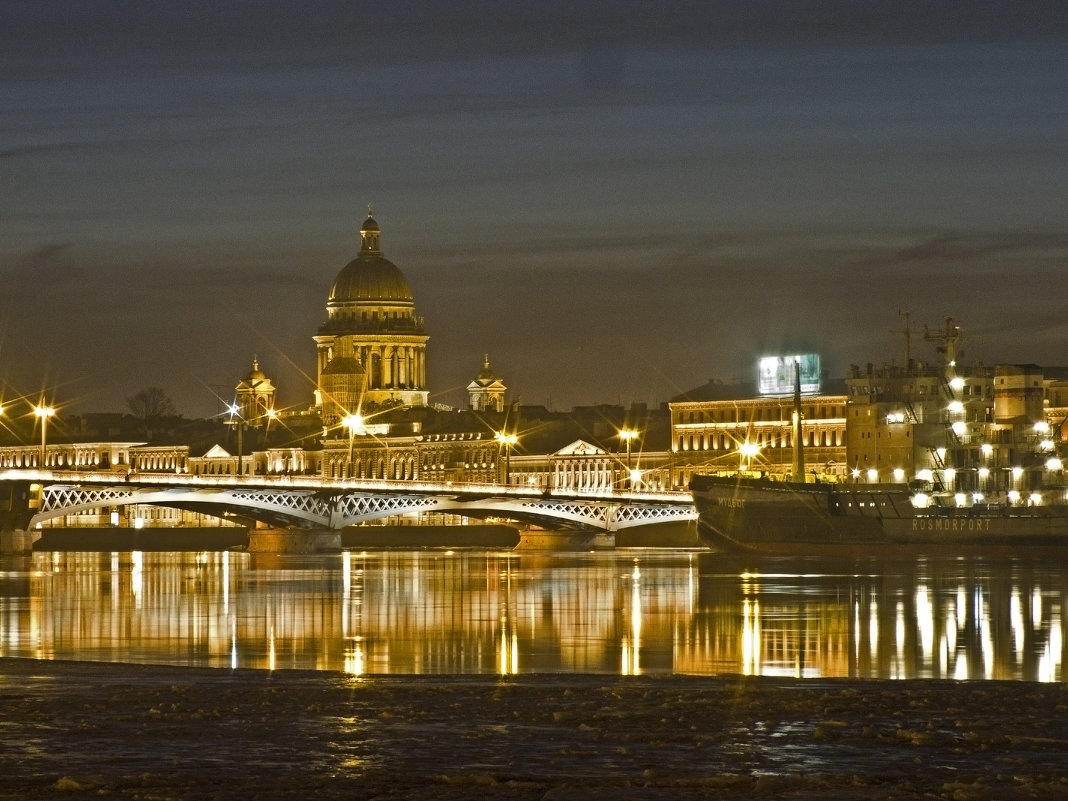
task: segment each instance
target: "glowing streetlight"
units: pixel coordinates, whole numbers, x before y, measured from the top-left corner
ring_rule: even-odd
[[[495,438],[498,443],[498,461],[500,458],[500,454],[503,449],[504,456],[504,469],[503,484],[510,484],[510,449],[517,443],[518,437],[513,433],[509,433],[501,431],[495,434]]]
[[[760,446],[754,442],[744,441],[739,447],[739,451],[742,461],[742,470],[748,470],[751,464],[752,459],[760,452]]]
[[[630,488],[635,489],[639,488],[640,479],[642,475],[642,471],[638,469],[630,469],[629,474]]]
[[[353,467],[352,463],[353,445],[354,437],[358,431],[362,433],[364,429],[364,421],[362,416],[358,414],[349,414],[342,420],[342,424],[349,434],[349,443],[347,465],[347,472],[351,476]]]
[[[45,466],[46,454],[46,436],[48,419],[55,415],[55,409],[52,407],[39,405],[34,408],[34,413],[41,421],[41,441],[39,462],[39,466],[42,470]]]

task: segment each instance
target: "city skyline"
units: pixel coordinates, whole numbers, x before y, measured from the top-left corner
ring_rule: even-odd
[[[712,379],[751,378],[760,355],[801,350],[821,353],[827,374],[844,376],[850,363],[900,358],[900,312],[934,328],[951,316],[965,329],[965,354],[987,361],[1065,365],[1066,165],[1064,140],[1068,44],[1063,7],[1053,2],[987,3],[985,16],[914,3],[826,4],[763,1],[740,10],[727,3],[649,9],[639,3],[611,3],[596,14],[555,2],[524,12],[471,1],[440,12],[405,3],[370,15],[349,4],[314,2],[299,17],[285,4],[188,4],[160,11],[117,3],[73,4],[59,20],[50,11],[0,4],[3,120],[0,256],[0,384],[89,411],[122,410],[126,397],[149,385],[163,386],[185,416],[210,416],[257,357],[286,405],[309,406],[314,383],[315,343],[331,280],[359,249],[359,226],[370,201],[382,226],[382,250],[406,275],[427,328],[430,401],[459,405],[486,352],[515,400],[564,408],[596,402],[659,403]]]

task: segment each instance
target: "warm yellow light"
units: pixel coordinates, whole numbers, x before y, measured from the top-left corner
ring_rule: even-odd
[[[517,437],[514,433],[510,434],[505,432],[497,432],[495,436],[496,441],[502,445],[513,445],[517,443]]]
[[[629,429],[621,429],[619,432],[619,437],[625,441],[638,439],[639,433],[637,430]]]
[[[1014,480],[1019,480],[1022,475],[1024,471],[1022,467],[1017,466],[1012,468],[1011,472]]]
[[[902,468],[894,468],[893,474],[894,480],[898,482],[903,481],[905,473]]]
[[[363,419],[361,415],[357,414],[349,414],[343,419],[342,424],[349,432],[350,436],[351,436],[363,429]]]
[[[954,400],[949,403],[947,407],[948,411],[955,413],[959,413],[963,412],[964,408],[963,403],[958,400]]]
[[[36,416],[44,419],[52,417],[55,413],[55,409],[51,407],[38,406],[33,410]]]
[[[961,376],[956,376],[950,380],[950,384],[953,389],[958,391],[963,388],[965,384],[965,380]]]
[[[988,443],[985,443],[980,446],[980,450],[984,457],[988,457],[992,455],[993,449],[992,445]]]
[[[741,444],[739,448],[740,453],[745,456],[750,458],[757,455],[760,450],[760,445],[753,443],[747,441]]]
[[[1056,457],[1052,457],[1046,461],[1045,465],[1048,470],[1053,471],[1058,471],[1062,470],[1063,466],[1062,460]]]
[[[874,468],[870,468],[867,472],[867,478],[869,482],[876,482],[878,479],[878,470]]]
[[[986,467],[978,468],[977,474],[980,479],[984,479],[988,478],[990,474],[990,470]]]

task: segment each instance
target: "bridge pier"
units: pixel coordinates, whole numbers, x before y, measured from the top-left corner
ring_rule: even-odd
[[[249,532],[249,540],[248,551],[252,553],[305,554],[339,553],[341,549],[341,532],[325,529],[299,529],[251,528]]]
[[[42,533],[38,530],[4,529],[0,531],[0,554],[27,554],[32,552],[33,543],[40,539]]]

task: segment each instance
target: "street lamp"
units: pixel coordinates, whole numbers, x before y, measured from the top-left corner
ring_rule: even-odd
[[[499,456],[502,449],[504,453],[504,478],[503,483],[506,485],[510,483],[510,448],[514,446],[517,442],[517,436],[513,433],[510,434],[502,431],[496,433],[495,438],[498,443],[499,449]]]
[[[357,414],[348,414],[342,421],[342,425],[349,431],[349,442],[347,472],[351,478],[352,472],[353,439],[356,433],[363,430],[363,419],[361,415]]]
[[[52,407],[39,405],[34,408],[35,415],[41,420],[41,441],[39,463],[39,468],[44,469],[46,457],[46,436],[48,419],[55,415],[55,409]]]
[[[627,464],[628,472],[631,468],[631,464],[632,442],[638,438],[640,433],[639,431],[632,429],[623,429],[619,431],[619,438],[624,441],[626,446],[627,460]]]
[[[744,471],[749,469],[752,459],[757,456],[760,450],[760,446],[754,442],[744,441],[739,447],[739,451],[741,458],[741,469]]]

